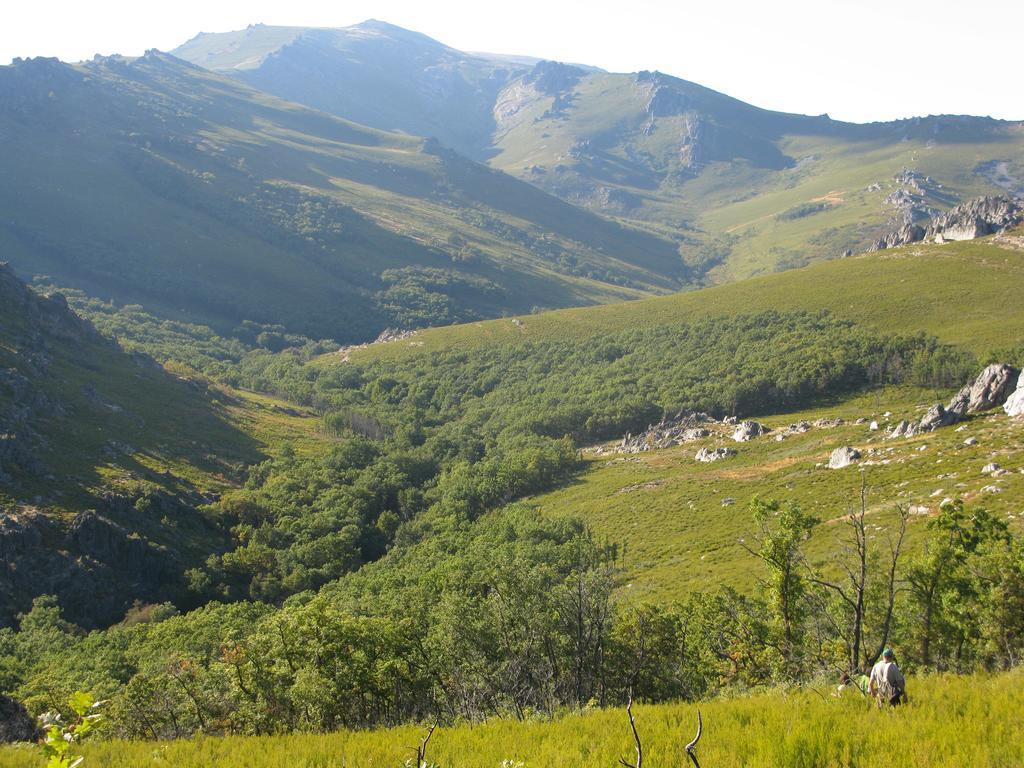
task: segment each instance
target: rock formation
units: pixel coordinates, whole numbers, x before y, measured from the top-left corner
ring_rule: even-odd
[[[848,466],[856,462],[861,456],[860,452],[853,448],[848,446],[843,446],[832,451],[828,464],[828,468],[833,469],[840,469]]]
[[[988,366],[970,383],[966,385],[955,395],[945,407],[940,404],[933,405],[918,422],[901,421],[887,433],[887,438],[910,437],[957,423],[967,416],[987,411],[1009,403],[1011,396],[1018,397],[1019,390],[1014,392],[1020,378],[1020,370],[1004,363],[996,363]],[[1006,409],[1007,413],[1024,408],[1024,395],[1019,395],[1019,400]]]
[[[997,234],[1024,221],[1024,202],[1005,196],[977,197],[956,206],[945,213],[933,216],[926,228],[905,217],[895,228],[881,237],[869,250],[880,250],[922,241],[942,243],[948,241],[973,239],[992,234]],[[895,206],[898,201],[888,201]]]

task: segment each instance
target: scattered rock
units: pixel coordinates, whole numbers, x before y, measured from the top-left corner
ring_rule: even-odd
[[[1001,466],[997,463],[993,462],[986,465],[982,468],[982,474],[992,474],[1000,470]]]
[[[963,445],[968,446],[972,446],[977,445],[978,441],[975,437],[970,437],[964,440]]]
[[[878,431],[880,427],[877,421],[871,421],[869,425],[869,430],[872,431]]]
[[[831,454],[828,464],[829,469],[838,469],[846,467],[852,464],[862,457],[860,452],[853,448],[848,446],[844,446],[835,449]]]
[[[726,497],[722,499],[722,506],[724,507],[731,506],[735,504],[735,499],[731,497]]]
[[[713,449],[709,449],[706,447],[702,447],[695,456],[695,460],[699,462],[708,463],[731,457],[737,454],[735,451],[726,447],[721,447]]]

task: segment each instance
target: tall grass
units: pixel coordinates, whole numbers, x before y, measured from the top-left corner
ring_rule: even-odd
[[[1024,711],[1024,674],[1017,672],[993,676],[938,676],[910,679],[910,705],[895,710],[879,711],[858,694],[849,693],[841,699],[807,690],[792,694],[768,693],[701,703],[705,727],[697,752],[704,768],[840,767],[874,768],[956,766],[1015,766],[1024,763],[1024,728],[1020,728],[1020,713]],[[411,756],[422,732],[415,727],[315,735],[209,738],[168,743],[112,742],[91,744],[85,750],[87,768],[125,768],[139,766],[173,766],[177,768],[362,768],[398,765]],[[616,709],[570,715],[553,722],[521,722],[506,720],[438,729],[431,740],[427,760],[448,768],[498,768],[506,759],[529,767],[572,768],[614,766],[620,756],[632,757],[632,742],[624,711]],[[698,704],[637,706],[635,710],[649,768],[687,765],[683,746],[693,737]],[[0,751],[0,767],[35,768],[43,762],[29,749]]]

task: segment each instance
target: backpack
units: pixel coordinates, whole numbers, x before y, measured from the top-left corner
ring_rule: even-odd
[[[882,679],[877,688],[877,696],[879,703],[895,706],[901,703],[904,692],[902,686],[903,679],[897,667],[894,663],[890,662],[885,664],[881,674]]]

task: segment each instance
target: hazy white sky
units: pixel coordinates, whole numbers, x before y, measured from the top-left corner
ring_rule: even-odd
[[[372,17],[420,31],[459,49],[521,54],[592,64],[614,71],[655,69],[701,83],[763,107],[861,121],[940,113],[989,115],[1024,120],[1024,0],[701,0],[512,0],[503,3],[436,0],[184,0],[153,2],[146,0],[4,0],[0,10],[0,65],[16,57],[47,55],[74,62],[97,53],[135,55],[149,48],[171,49],[201,31],[225,31],[256,23],[343,27]]]

